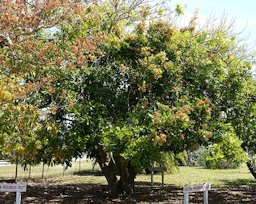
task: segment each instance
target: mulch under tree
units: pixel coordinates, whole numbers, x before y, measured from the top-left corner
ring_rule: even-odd
[[[83,183],[79,184],[60,184],[59,182],[38,180],[28,182],[28,189],[26,193],[22,193],[22,203],[27,203],[34,204],[32,203],[42,204],[46,203],[48,204],[59,203],[76,204],[97,203],[101,204],[110,203],[144,203],[179,204],[183,204],[183,195],[182,188],[168,185],[163,188],[159,184],[155,187],[151,188],[149,183],[136,183],[136,191],[133,197],[125,197],[125,195],[116,198],[111,196],[106,185],[92,184],[87,184]],[[227,187],[215,188],[213,185],[213,189],[209,193],[209,204],[220,204],[228,203],[232,204],[251,203],[251,204],[256,203],[256,195],[255,197],[256,186],[247,187]],[[1,193],[0,200],[0,204],[10,204],[15,202],[15,193]],[[190,203],[202,203],[202,193],[195,193],[190,195]]]

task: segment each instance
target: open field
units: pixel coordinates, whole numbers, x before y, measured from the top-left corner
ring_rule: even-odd
[[[112,198],[109,193],[106,185],[106,181],[96,165],[96,171],[92,172],[92,166],[91,162],[85,160],[80,163],[80,172],[74,170],[79,170],[79,166],[74,166],[62,176],[63,170],[62,166],[56,167],[45,168],[45,175],[47,175],[47,179],[40,179],[41,166],[32,168],[32,172],[38,172],[38,178],[34,179],[26,179],[26,174],[21,180],[27,181],[28,185],[28,191],[22,194],[22,198],[23,203],[75,203],[140,203],[167,203],[182,204],[183,196],[182,188],[184,185],[208,182],[212,184],[213,190],[209,192],[209,204],[235,203],[256,203],[256,197],[254,196],[256,189],[256,182],[247,169],[245,165],[238,169],[230,170],[209,170],[196,167],[180,167],[178,172],[174,174],[169,174],[165,173],[165,186],[163,189],[160,184],[161,178],[160,174],[154,175],[154,180],[155,184],[152,189],[150,185],[150,175],[141,174],[136,177],[136,192],[133,198]],[[14,202],[15,197],[15,193],[1,193],[0,203],[6,204]],[[194,193],[190,198],[191,203],[202,203],[202,193]],[[7,168],[13,176],[13,166],[7,166],[5,167],[0,167],[0,172],[1,178],[8,175]]]
[[[27,166],[25,170],[23,169],[25,168],[19,165],[18,168],[18,179],[21,180],[32,178],[47,178],[59,176],[70,175],[80,171],[92,171],[93,165],[93,164],[90,160],[84,159],[77,159],[72,162],[72,166],[67,168],[66,168],[62,165],[49,166],[41,164],[40,165],[29,167],[31,166]],[[7,165],[1,165],[0,168],[0,179],[14,179],[15,177],[15,171],[16,165],[14,164],[9,164]],[[95,166],[95,170],[97,170],[100,168],[97,166]]]

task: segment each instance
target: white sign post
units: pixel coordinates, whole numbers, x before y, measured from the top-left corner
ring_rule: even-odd
[[[183,188],[184,198],[184,204],[189,204],[189,193],[194,192],[203,192],[204,194],[203,198],[204,202],[204,204],[208,204],[208,191],[211,190],[211,184],[204,183],[206,184],[198,185],[186,186]]]
[[[16,192],[16,204],[20,204],[21,202],[21,192],[26,192],[27,188],[27,184],[23,183],[19,183],[19,182],[17,183],[0,183],[0,192]]]

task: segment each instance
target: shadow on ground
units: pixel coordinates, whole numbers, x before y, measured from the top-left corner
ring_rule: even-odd
[[[26,193],[22,193],[22,203],[26,203],[51,204],[55,203],[78,204],[96,203],[100,204],[111,203],[138,203],[142,204],[147,203],[154,204],[152,203],[170,204],[182,204],[183,200],[183,195],[182,188],[173,186],[166,186],[162,188],[159,184],[151,189],[150,184],[146,182],[140,183],[136,183],[136,191],[134,196],[129,198],[113,198],[109,193],[106,185],[90,184],[80,183],[82,184],[60,184],[53,182],[44,182],[41,180],[34,181],[29,181],[28,190]],[[249,187],[231,187],[213,188],[213,190],[209,192],[209,204],[231,204],[249,203],[251,204],[256,203],[256,199],[255,194],[256,186],[253,185]],[[1,193],[0,204],[8,204],[14,203],[15,197],[15,193]],[[190,203],[203,203],[202,198],[202,193],[195,193],[190,195]]]
[[[83,170],[85,171],[74,172],[74,175],[85,176],[104,176],[102,172],[103,171],[93,171]]]
[[[225,184],[223,185],[238,187],[248,186],[248,185],[256,187],[256,180],[250,179],[238,179],[234,180],[219,180]]]

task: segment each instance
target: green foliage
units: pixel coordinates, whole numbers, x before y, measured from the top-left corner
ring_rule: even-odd
[[[255,86],[251,73],[252,63],[245,48],[241,46],[225,24],[216,27],[199,30],[188,28],[180,28],[161,17],[150,8],[143,0],[120,1],[108,0],[79,5],[69,5],[70,10],[58,20],[52,17],[43,20],[44,25],[30,33],[22,34],[29,27],[17,28],[18,38],[11,36],[14,46],[0,47],[1,70],[0,93],[0,119],[1,146],[12,147],[4,150],[3,154],[11,155],[14,149],[19,151],[25,162],[69,163],[72,157],[78,157],[85,153],[101,162],[102,168],[111,166],[114,158],[119,158],[120,163],[140,169],[161,161],[164,152],[171,152],[169,161],[172,167],[176,156],[185,150],[195,150],[202,145],[206,145],[210,139],[213,144],[209,151],[208,163],[217,169],[219,160],[237,165],[244,159],[239,148],[241,142],[234,136],[236,135],[243,140],[243,147],[248,146],[253,149],[255,145]],[[21,137],[22,145],[11,145],[14,137]],[[66,11],[66,4],[55,5],[59,12]],[[175,10],[178,15],[184,14],[181,6],[177,5]],[[26,107],[23,111],[16,111],[20,105]],[[229,124],[235,129],[222,129]],[[34,5],[26,4],[28,12]],[[25,149],[30,149],[33,154],[29,154]],[[51,9],[53,5],[49,5],[45,8]],[[40,21],[32,25],[41,25]],[[59,15],[53,11],[54,17]],[[9,30],[16,29],[12,26]],[[234,144],[235,148],[229,145]]]
[[[188,161],[187,159],[188,166],[189,166],[206,167],[205,160],[207,153],[207,149],[208,151],[207,147],[203,146],[201,146],[196,150],[191,152],[191,150],[188,154]]]
[[[14,161],[17,159],[22,162],[33,159],[40,148],[41,150],[42,145],[44,142],[40,137],[41,124],[39,122],[39,116],[38,109],[33,106],[28,106],[21,104],[17,105],[13,104],[9,104],[7,107],[3,107],[0,111],[0,145],[1,149],[0,153],[2,158],[7,159]]]
[[[184,13],[184,11],[181,5],[179,4],[177,4],[175,10],[178,15],[183,15]]]
[[[232,129],[229,129],[231,130],[222,133],[221,136],[221,141],[213,144],[209,146],[206,154],[204,154],[205,160],[205,164],[206,168],[217,169],[238,168],[242,163],[246,161],[246,156],[244,151],[241,147],[241,145],[242,141],[237,137]]]
[[[78,58],[71,59],[84,61],[70,68],[66,67],[57,71],[50,69],[53,79],[50,88],[54,88],[54,95],[49,91],[49,87],[43,88],[35,96],[41,100],[32,103],[43,104],[44,108],[54,103],[59,105],[56,112],[51,115],[53,121],[56,120],[60,130],[56,136],[63,149],[60,154],[56,153],[54,159],[58,161],[65,158],[70,159],[72,154],[80,155],[86,150],[91,157],[96,157],[98,145],[102,146],[106,152],[123,156],[135,166],[139,168],[146,167],[159,160],[161,153],[170,151],[176,154],[190,149],[195,150],[202,144],[206,144],[210,138],[214,141],[221,140],[216,123],[224,124],[232,123],[237,131],[235,122],[241,115],[239,110],[243,109],[245,91],[251,79],[248,71],[252,65],[235,54],[243,51],[236,43],[234,37],[227,34],[224,26],[219,29],[206,30],[195,33],[189,30],[181,30],[161,19],[154,19],[148,22],[148,26],[142,26],[144,19],[139,19],[139,24],[131,28],[129,32],[123,32],[115,30],[115,24],[108,24],[112,29],[103,28],[101,22],[92,24],[93,19],[89,18],[77,26],[75,30],[72,26],[66,25],[56,32],[56,41],[71,51],[75,51],[72,56],[80,53],[85,53]],[[102,31],[102,41],[98,44],[93,44],[98,49],[90,51],[86,49],[85,45],[92,47],[92,42],[86,38],[97,40],[95,34],[98,30]],[[65,125],[67,116],[72,117],[68,129]],[[102,16],[108,15],[95,5]],[[80,41],[85,39],[87,44],[83,45]],[[42,77],[48,73],[49,69],[40,76]],[[128,25],[121,20],[120,22],[123,26]],[[111,6],[107,8],[111,12]]]
[[[144,136],[140,136],[143,132],[143,127],[131,127],[125,126],[121,128],[119,127],[113,127],[108,129],[104,131],[102,138],[102,142],[104,143],[104,147],[107,152],[111,152],[113,154],[119,154],[123,156],[127,160],[131,161],[132,165],[139,169],[141,169],[153,165],[154,161],[159,161],[161,156],[161,151],[159,147],[154,145],[151,138]]]
[[[166,167],[168,172],[173,174],[174,173],[178,172],[179,170],[178,166],[183,165],[184,167],[187,163],[188,156],[186,151],[180,153],[175,155],[175,154],[171,152],[167,152],[163,153],[162,158],[162,164]]]
[[[170,152],[167,152],[163,154],[162,164],[164,164],[164,166],[168,169],[166,170],[170,173],[173,173],[178,172],[178,166],[177,161],[174,154]]]

